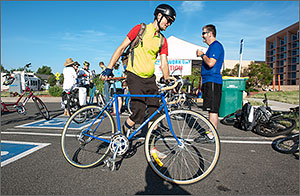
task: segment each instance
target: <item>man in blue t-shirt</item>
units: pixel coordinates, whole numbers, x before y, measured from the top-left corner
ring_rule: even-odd
[[[202,33],[203,42],[210,46],[209,47],[205,54],[198,49],[196,52],[197,56],[202,58],[202,62],[201,73],[202,79],[203,109],[209,112],[209,120],[217,129],[219,108],[221,99],[222,91],[222,84],[223,82],[221,73],[221,69],[224,59],[224,49],[221,43],[216,40],[216,29],[214,25],[210,24],[202,28],[203,32]]]

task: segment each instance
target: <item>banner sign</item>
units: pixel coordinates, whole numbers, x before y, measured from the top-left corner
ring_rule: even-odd
[[[192,65],[192,61],[190,60],[181,60],[172,59],[168,60],[168,62],[170,75],[181,75],[182,73],[182,76],[189,75],[191,75]],[[158,59],[155,64],[155,75],[160,76],[162,76],[161,63],[160,59],[159,61]],[[176,70],[177,68],[179,70]],[[175,69],[176,71],[174,72]]]

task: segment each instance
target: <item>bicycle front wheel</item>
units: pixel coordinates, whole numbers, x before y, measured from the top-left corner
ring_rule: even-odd
[[[47,120],[51,119],[50,118],[50,115],[48,110],[46,106],[43,101],[39,98],[37,97],[33,97],[33,100],[35,104],[37,109],[43,117]]]
[[[255,128],[256,133],[257,133],[260,135],[268,137],[272,137],[290,133],[296,126],[296,121],[293,119],[287,118],[280,116],[273,116],[269,121],[265,123],[261,123],[259,122]]]
[[[299,134],[295,135],[282,138],[275,140],[272,144],[272,146],[276,151],[287,154],[291,154],[297,152],[299,149]]]
[[[153,123],[148,132],[145,141],[145,152],[146,158],[150,166],[154,171],[157,174],[162,178],[172,183],[181,184],[191,184],[201,180],[210,174],[215,167],[219,158],[220,150],[220,143],[218,134],[213,125],[202,115],[193,111],[183,110],[175,110],[169,113],[172,128],[177,138],[179,139],[180,143],[176,140],[170,130],[166,114],[162,115]],[[214,139],[208,139],[207,134],[213,134]]]
[[[76,167],[83,168],[87,168],[91,167],[96,166],[101,163],[106,156],[109,152],[109,145],[112,134],[115,132],[115,126],[114,121],[112,117],[105,109],[101,115],[102,108],[98,106],[92,105],[80,109],[71,116],[64,127],[61,138],[61,146],[63,154],[67,161],[72,165]],[[79,129],[78,126],[74,126],[73,119],[80,113],[86,113],[87,115],[85,120]]]

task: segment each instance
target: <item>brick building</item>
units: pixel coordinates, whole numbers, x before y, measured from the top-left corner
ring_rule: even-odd
[[[280,85],[299,85],[299,22],[296,23],[266,38],[266,63],[272,67],[276,80],[276,85],[278,85],[278,75],[280,75]]]

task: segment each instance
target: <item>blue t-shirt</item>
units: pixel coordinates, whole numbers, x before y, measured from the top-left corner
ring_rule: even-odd
[[[114,77],[122,77],[124,72],[124,68],[121,64],[118,69],[113,69],[112,74],[113,72]],[[115,84],[116,88],[122,88],[122,82],[120,81],[116,81]],[[110,88],[113,88],[113,85],[111,85]]]
[[[213,58],[217,60],[214,66],[211,68],[206,64],[204,60],[202,62],[201,73],[202,79],[202,83],[212,82],[220,84],[222,84],[222,78],[221,71],[222,65],[224,61],[224,49],[221,43],[216,40],[210,45],[205,55],[209,58]]]

